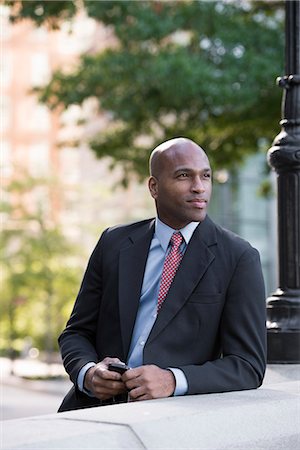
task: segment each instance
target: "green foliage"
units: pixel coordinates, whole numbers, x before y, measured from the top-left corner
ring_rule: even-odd
[[[77,10],[77,3],[69,0],[64,1],[32,0],[19,1],[17,0],[7,0],[3,3],[11,7],[10,20],[13,22],[23,19],[31,19],[39,26],[45,23],[52,29],[57,29],[61,21],[73,17]]]
[[[215,2],[182,0],[172,1],[89,1],[82,2],[88,15],[113,29],[118,41],[117,45],[101,53],[83,55],[75,71],[67,74],[62,70],[57,71],[48,85],[38,90],[41,101],[53,108],[75,104],[82,105],[86,99],[92,97],[98,100],[99,111],[107,112],[110,119],[108,127],[92,139],[91,147],[99,158],[110,156],[114,163],[122,163],[125,170],[125,178],[132,170],[142,177],[147,176],[147,160],[153,147],[164,140],[177,136],[186,136],[192,138],[206,149],[215,168],[235,168],[250,153],[256,152],[262,139],[269,144],[278,131],[281,91],[275,87],[275,78],[283,72],[283,2]],[[56,25],[63,10],[62,2],[53,2],[51,14],[57,8]],[[21,2],[24,9],[27,2]],[[41,23],[32,15],[36,23]]]
[[[0,321],[2,333],[2,346],[14,348],[16,343],[30,335],[34,344],[41,350],[46,350],[50,352],[57,348],[56,340],[58,335],[62,330],[69,315],[77,290],[79,279],[78,263],[74,263],[74,248],[66,239],[59,228],[49,217],[46,211],[39,206],[34,208],[34,194],[36,189],[49,187],[45,181],[26,177],[12,182],[6,187],[4,197],[8,200],[1,205],[1,212],[4,226],[1,234],[0,243],[2,250],[0,264],[2,276],[2,292],[0,312]]]

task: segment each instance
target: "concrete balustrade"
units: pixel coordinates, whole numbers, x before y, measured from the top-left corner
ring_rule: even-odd
[[[260,389],[247,391],[191,396],[154,400],[88,409],[23,419],[2,421],[2,449],[8,449],[164,449],[201,449],[222,450],[229,449],[252,450],[280,449],[291,450],[300,448],[300,365],[274,366],[268,367],[265,383]]]

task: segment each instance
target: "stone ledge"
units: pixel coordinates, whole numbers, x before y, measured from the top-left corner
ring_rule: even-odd
[[[265,385],[257,390],[181,397],[155,400],[74,411],[31,418],[4,421],[2,449],[127,449],[200,449],[223,450],[227,449],[254,450],[278,449],[291,450],[300,448],[299,422],[300,418],[300,384],[296,377],[298,373],[297,368],[287,366],[276,372],[274,377],[268,377]],[[269,383],[275,379],[275,383]]]

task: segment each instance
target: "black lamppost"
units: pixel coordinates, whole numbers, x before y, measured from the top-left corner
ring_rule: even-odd
[[[287,1],[285,4],[286,18],[285,30],[286,42],[285,56],[286,60],[285,76],[278,79],[278,83],[283,89],[281,132],[274,140],[273,144],[268,153],[268,161],[270,165],[277,173],[278,201],[278,234],[279,256],[279,288],[267,299],[268,363],[300,363],[300,357],[300,0]]]

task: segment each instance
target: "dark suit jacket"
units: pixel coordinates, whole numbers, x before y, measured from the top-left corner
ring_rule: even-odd
[[[195,230],[162,308],[152,329],[144,349],[144,364],[155,364],[162,368],[177,367],[184,371],[188,384],[188,394],[198,394],[257,388],[262,383],[265,367],[266,340],[265,331],[265,294],[259,254],[249,243],[232,233],[216,225],[207,217]],[[129,225],[110,228],[104,232],[91,256],[73,311],[66,327],[59,339],[64,366],[75,386],[80,369],[89,361],[99,362],[106,356],[117,357],[126,362],[138,306],[148,252],[154,230],[154,220],[147,220]],[[80,392],[74,387],[64,400],[60,411],[97,405],[102,403]]]

